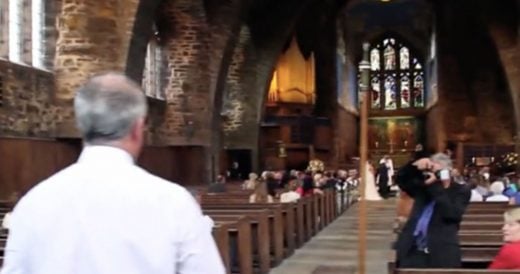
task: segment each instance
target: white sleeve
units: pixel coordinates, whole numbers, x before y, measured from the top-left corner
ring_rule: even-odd
[[[192,197],[188,197],[186,205],[182,209],[182,223],[177,224],[179,228],[180,233],[177,240],[177,273],[182,274],[195,274],[206,273],[225,274],[226,271],[211,232],[208,228],[208,224],[201,212],[200,208]]]
[[[4,257],[3,266],[0,270],[0,274],[20,274],[27,273],[27,268],[31,267],[27,259],[27,251],[30,250],[30,237],[31,235],[28,228],[31,227],[28,221],[32,217],[20,211],[23,211],[22,205],[25,203],[20,202],[10,216],[9,225],[9,233],[4,253]]]

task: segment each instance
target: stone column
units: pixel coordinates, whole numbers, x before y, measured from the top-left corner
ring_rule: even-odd
[[[71,1],[64,1],[57,22],[57,26],[59,34],[56,47],[55,68],[55,75],[57,87],[56,98],[65,100],[73,98],[75,89],[89,76],[98,72],[112,70],[123,71],[128,45],[123,43],[124,39],[121,29],[126,27],[124,21],[129,19],[120,18],[121,6],[129,3],[122,3],[118,0],[73,0]]]

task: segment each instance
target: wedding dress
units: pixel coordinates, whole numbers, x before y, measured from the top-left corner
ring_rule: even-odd
[[[370,201],[377,201],[382,200],[382,198],[379,194],[376,188],[375,176],[371,168],[370,169],[370,164],[367,163],[366,167],[366,171],[365,192],[365,200]]]

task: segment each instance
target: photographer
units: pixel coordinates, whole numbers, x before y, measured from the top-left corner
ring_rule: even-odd
[[[415,200],[410,216],[400,235],[396,244],[397,258],[397,266],[401,268],[455,268],[461,266],[461,257],[458,236],[459,225],[470,198],[470,189],[463,185],[453,183],[450,176],[451,160],[446,154],[438,153],[429,158],[422,158],[409,163],[401,168],[397,174],[396,180],[400,188]]]

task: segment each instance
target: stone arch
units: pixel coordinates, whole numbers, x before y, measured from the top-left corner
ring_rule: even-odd
[[[166,102],[161,110],[154,114],[154,133],[152,138],[156,144],[171,146],[192,146],[202,150],[203,174],[199,180],[211,181],[218,165],[220,142],[220,129],[223,85],[231,59],[231,55],[236,43],[241,19],[249,1],[232,0],[224,2],[212,0],[195,0],[159,1],[140,1],[132,36],[126,66],[126,74],[139,81],[142,76],[147,43],[154,23],[158,26],[168,68],[165,84]]]
[[[284,46],[296,31],[299,20],[309,20],[309,18],[303,18],[304,14],[313,7],[325,5],[324,14],[332,15],[334,22],[337,9],[345,1],[323,1],[308,0],[304,1],[286,1],[282,3],[273,1],[266,1],[256,5],[250,12],[246,24],[242,26],[241,41],[235,51],[229,75],[227,81],[225,97],[235,102],[228,104],[227,108],[238,108],[240,113],[228,119],[225,129],[225,147],[237,149],[250,149],[253,153],[253,167],[258,169],[258,146],[260,130],[260,124],[263,116],[268,87],[273,74],[277,59]]]

